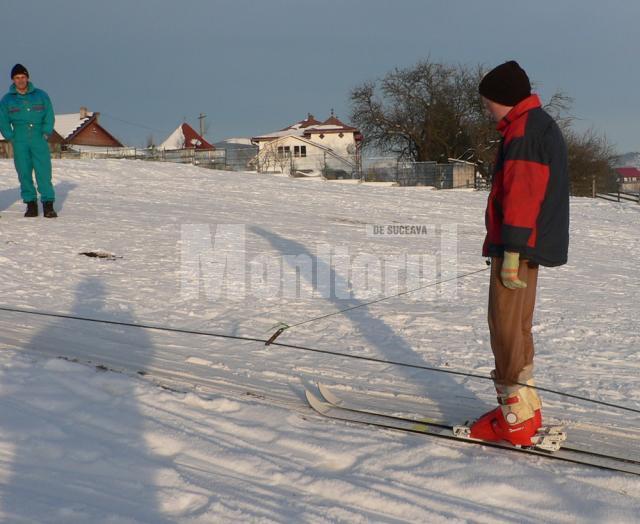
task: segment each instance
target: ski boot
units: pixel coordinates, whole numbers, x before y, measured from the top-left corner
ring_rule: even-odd
[[[530,446],[534,444],[536,434],[542,425],[541,404],[534,389],[519,385],[507,386],[495,384],[499,406],[485,414],[471,425],[469,437],[493,442],[505,440],[516,446]],[[495,372],[492,372],[492,378],[495,378]]]

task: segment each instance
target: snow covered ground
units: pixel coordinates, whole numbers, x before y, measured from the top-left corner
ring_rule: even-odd
[[[242,341],[173,333],[0,311],[0,522],[120,523],[151,522],[637,522],[640,505],[640,478],[475,446],[362,427],[324,419],[306,407],[302,386],[317,378],[340,387],[403,394],[410,400],[425,395],[438,399],[440,412],[463,419],[490,407],[494,401],[489,382]],[[0,161],[0,261],[3,271],[0,306],[267,339],[278,322],[293,324],[405,290],[405,272],[415,276],[415,262],[423,255],[424,283],[454,273],[467,273],[484,268],[480,254],[486,193],[346,184],[205,170],[190,166],[129,161],[54,161],[59,219],[23,219],[12,161]],[[573,198],[570,263],[561,268],[541,271],[535,326],[538,385],[640,408],[640,316],[637,309],[640,206]],[[384,301],[287,330],[278,341],[352,354],[487,374],[492,366],[486,326],[487,271],[442,286]],[[204,286],[194,297],[189,270],[193,245],[199,239],[231,257],[240,233],[244,235],[243,272],[231,264],[227,289],[219,295]],[[610,423],[640,431],[639,416],[547,394],[548,413],[557,420]],[[332,274],[337,289],[352,285],[358,297],[313,292],[329,269],[326,251],[342,255]],[[372,224],[438,226],[419,236],[371,235]],[[313,271],[300,270],[300,291],[290,287],[294,262],[313,260]],[[78,254],[99,249],[117,256],[112,261]],[[386,276],[376,266],[384,260]]]

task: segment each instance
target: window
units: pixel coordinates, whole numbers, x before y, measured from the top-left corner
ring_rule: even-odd
[[[301,146],[300,149],[300,156],[302,157],[306,157],[306,146]]]
[[[306,157],[306,146],[294,146],[294,157],[298,158],[299,157]]]
[[[291,155],[290,146],[278,146],[277,153],[277,158],[281,158],[288,157]]]

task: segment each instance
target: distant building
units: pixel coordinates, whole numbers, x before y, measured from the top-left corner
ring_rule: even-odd
[[[183,123],[176,128],[173,133],[160,144],[157,149],[166,150],[180,150],[184,149],[207,150],[215,150],[214,146],[208,142],[187,123]]]
[[[343,123],[331,113],[331,117],[322,122],[317,120],[310,114],[303,120],[278,131],[253,137],[252,142],[260,148],[254,163],[259,172],[281,173],[296,176],[322,175],[328,178],[350,178],[359,168],[362,135],[359,130]]]
[[[252,143],[250,138],[229,138],[214,144],[218,151],[224,151],[225,168],[236,171],[245,171],[254,169],[252,163],[258,153],[258,146]]]
[[[616,168],[616,172],[618,176],[620,190],[634,192],[640,192],[640,170],[636,167],[622,167],[620,168]]]
[[[56,114],[54,129],[59,134],[63,141],[63,148],[76,151],[87,151],[120,148],[126,147],[99,123],[100,112],[89,112],[86,107],[81,107],[79,113],[67,114]]]

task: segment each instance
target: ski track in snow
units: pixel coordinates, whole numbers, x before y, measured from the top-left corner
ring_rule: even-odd
[[[417,397],[431,395],[445,407],[450,391],[467,399],[469,412],[490,407],[495,402],[488,382],[243,342],[1,312],[0,331],[0,520],[8,522],[541,522],[635,522],[640,504],[640,482],[632,477],[421,437],[363,428],[323,419],[306,409],[301,388],[313,379]],[[459,273],[480,269],[485,192],[378,187],[213,171],[187,166],[129,161],[53,161],[59,219],[23,219],[11,160],[0,162],[0,262],[3,266],[2,305],[6,306],[268,339],[276,322],[292,324],[355,305],[358,301],[307,297],[256,296],[190,300],[180,299],[180,229],[188,224],[246,224],[247,261],[261,255],[315,255],[318,244],[347,247],[352,255],[441,254],[440,237],[369,238],[365,224],[457,224]],[[640,404],[638,285],[635,266],[640,250],[636,227],[640,206],[572,198],[572,236],[569,265],[541,271],[535,325],[538,385],[639,408]],[[430,289],[422,301],[409,294],[286,331],[278,341],[342,352],[488,374],[492,363],[485,317],[488,272],[458,280],[456,298],[447,298]],[[546,395],[550,411],[569,420],[601,421],[640,429],[638,415],[607,413],[609,409]],[[90,259],[77,253],[100,250],[122,257],[115,260]],[[100,371],[56,356],[104,365],[126,374]]]

